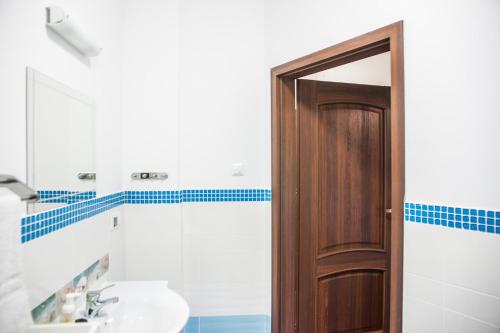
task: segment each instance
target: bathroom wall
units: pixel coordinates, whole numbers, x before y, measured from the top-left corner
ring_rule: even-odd
[[[25,107],[26,93],[26,65],[31,67],[86,94],[95,98],[97,106],[97,171],[101,180],[98,184],[98,192],[105,194],[121,190],[120,167],[121,136],[120,117],[120,51],[118,47],[119,27],[119,18],[117,12],[119,0],[103,2],[95,0],[83,2],[63,0],[58,2],[90,36],[94,36],[105,48],[99,57],[88,61],[54,35],[45,29],[45,7],[54,3],[47,1],[1,1],[0,6],[1,29],[0,38],[6,51],[2,53],[0,65],[2,76],[0,83],[0,105],[2,112],[2,119],[0,131],[0,151],[2,158],[2,173],[11,173],[23,181],[26,177],[26,111]]]
[[[237,2],[224,0],[210,2],[195,0],[181,1],[180,12],[180,63],[179,67],[180,153],[180,184],[185,189],[208,188],[270,188],[270,115],[266,97],[269,91],[269,70],[265,63],[264,1]],[[270,273],[270,202],[219,202],[215,203],[192,203],[183,205],[184,263],[185,295],[189,302],[194,316],[233,315],[263,315],[268,313]],[[243,176],[233,176],[232,163],[243,163]]]
[[[179,147],[178,143],[179,129],[178,89],[179,25],[179,5],[177,0],[160,1],[154,0],[148,1],[147,5],[140,1],[129,0],[121,2],[121,14],[123,18],[123,80],[122,84],[123,126],[123,133],[122,176],[123,188],[129,190],[177,190],[179,186]],[[126,279],[168,280],[170,287],[179,292],[183,292],[182,238],[181,204],[142,205],[132,204],[124,207],[125,261],[125,275]],[[168,179],[163,181],[131,181],[131,172],[159,171],[168,173]]]
[[[97,147],[98,194],[104,194],[123,190],[164,190],[270,188],[270,131],[269,68],[398,20],[405,19],[406,131],[406,202],[500,210],[499,155],[494,153],[500,142],[500,113],[495,112],[496,79],[500,74],[500,42],[493,32],[500,31],[499,3],[493,0],[473,1],[328,1],[282,0],[241,2],[188,0],[110,1],[60,1],[61,5],[106,47],[101,55],[88,63],[45,31],[43,9],[47,1],[0,1],[0,39],[5,50],[0,56],[0,113],[0,149],[1,171],[25,179],[25,65],[29,65],[97,99]],[[64,283],[107,251],[111,252],[111,277],[117,279],[166,279],[190,301],[195,329],[207,321],[206,316],[249,315],[259,328],[262,315],[269,314],[270,250],[270,204],[267,200],[255,202],[193,202],[153,204],[130,203],[24,244],[28,274],[37,300]],[[405,285],[404,332],[496,332],[500,327],[497,310],[500,306],[500,269],[494,258],[500,247],[497,234],[409,222],[405,223]],[[130,181],[131,171],[168,171],[168,181]],[[123,209],[120,227],[111,234],[109,221]],[[243,176],[232,176],[232,163],[243,162]],[[57,272],[49,282],[49,271]]]
[[[119,43],[119,17],[117,13],[120,1],[79,1],[61,0],[57,1],[82,28],[103,45],[104,49],[100,56],[88,61],[45,29],[45,6],[53,5],[53,1],[0,1],[0,39],[3,51],[0,55],[0,115],[0,172],[14,175],[22,180],[26,181],[26,65],[31,67],[96,99],[97,171],[98,176],[97,189],[99,195],[121,191],[121,132],[120,99],[121,65]],[[61,287],[100,257],[109,252],[116,268],[113,274],[120,275],[121,260],[118,242],[109,241],[117,237],[119,232],[111,234],[109,230],[112,216],[120,214],[118,207],[108,212],[23,244],[27,280],[33,307]],[[55,171],[62,166],[54,165]]]
[[[131,0],[124,5],[125,31],[128,43],[124,43],[123,94],[124,126],[123,177],[124,187],[129,190],[270,189],[270,147],[269,116],[265,103],[268,74],[264,61],[264,15],[262,2],[236,4],[229,1],[206,3],[199,1],[151,1],[149,7]],[[269,307],[270,239],[270,201],[244,202],[238,201],[185,202],[176,204],[131,204],[124,207],[125,221],[125,274],[128,279],[167,279],[172,287],[187,298],[193,316],[263,315],[251,317],[259,326]],[[165,181],[130,181],[130,172],[141,171],[168,171],[169,179]],[[243,163],[243,176],[233,177],[232,163]]]
[[[148,118],[159,119],[178,117],[179,129],[177,141],[170,136],[176,130],[143,132],[133,121],[126,122],[124,129],[135,152],[129,156],[148,156],[147,161],[124,159],[125,183],[133,167],[165,167],[178,183],[128,183],[130,188],[223,188],[255,186],[270,188],[270,128],[269,69],[274,66],[401,19],[405,20],[406,101],[406,202],[441,204],[454,207],[499,209],[498,154],[491,154],[500,137],[494,130],[500,114],[491,112],[495,88],[492,78],[498,75],[499,43],[489,31],[498,31],[498,2],[486,1],[479,6],[467,1],[442,2],[378,1],[373,2],[285,1],[234,3],[224,0],[208,2],[189,0],[179,4],[178,31],[180,37],[170,36],[169,52],[178,48],[178,116],[159,99],[160,107],[145,111],[147,116],[137,120],[138,124]],[[489,312],[476,313],[468,304],[492,304],[497,306],[499,294],[490,276],[500,277],[500,272],[492,264],[491,254],[498,250],[497,235],[407,222],[406,226],[405,279],[405,332],[464,330],[486,332],[498,329],[498,320]],[[246,296],[238,292],[250,288],[258,295],[263,288],[252,285],[256,281],[267,283],[258,278],[260,269],[266,269],[269,278],[269,262],[262,262],[256,249],[269,248],[269,237],[264,243],[252,238],[261,227],[259,217],[268,214],[270,207],[265,203],[254,205],[227,203],[185,203],[180,206],[183,262],[183,293],[188,299],[196,316],[260,312],[260,300],[245,304]],[[160,220],[173,226],[179,221],[174,216],[143,217],[157,208],[129,206],[136,214],[127,224],[152,226]],[[175,141],[178,146],[178,168],[168,165],[167,155],[156,156],[158,148],[171,151]],[[243,162],[245,177],[231,177],[233,162]],[[162,46],[153,45],[153,55],[162,54],[171,60]],[[136,96],[139,101],[157,98],[154,94],[141,93]],[[165,277],[175,269],[160,261]],[[470,278],[470,266],[483,273]],[[239,286],[222,287],[228,281],[240,281]],[[153,267],[157,261],[146,261],[141,268]],[[438,291],[438,298],[426,297],[428,291]],[[167,242],[177,239],[178,233],[166,235]],[[136,60],[139,65],[148,55],[137,54]],[[479,53],[468,50],[470,43],[479,48]],[[148,138],[157,144],[145,149]],[[163,89],[163,94],[175,100],[168,89]],[[252,274],[241,263],[251,263]],[[148,75],[134,83],[148,82]],[[130,116],[140,118],[142,110]],[[159,71],[167,78],[168,70]],[[474,58],[481,53],[480,63]],[[138,24],[130,29],[142,29]],[[152,15],[154,21],[161,14]]]
[[[500,73],[500,40],[495,32],[500,31],[500,3],[496,1],[351,1],[296,1],[272,0],[266,4],[267,66],[271,67],[388,24],[403,19],[405,35],[406,161],[406,201],[412,203],[438,204],[456,208],[468,207],[500,210],[500,177],[497,170],[500,163],[500,156],[495,153],[500,143],[500,113],[495,111],[496,81]],[[496,332],[500,330],[500,293],[499,289],[500,269],[494,254],[500,251],[499,234],[460,229],[433,225],[407,222],[405,226],[405,259],[404,332]]]

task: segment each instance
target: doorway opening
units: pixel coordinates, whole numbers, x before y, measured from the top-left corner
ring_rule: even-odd
[[[402,318],[404,167],[404,104],[403,25],[401,21],[279,66],[272,69],[272,192],[273,250],[272,285],[272,333],[376,332],[401,332]],[[391,72],[386,76],[381,72],[370,76],[357,74],[366,74],[366,66],[382,70],[385,65]]]

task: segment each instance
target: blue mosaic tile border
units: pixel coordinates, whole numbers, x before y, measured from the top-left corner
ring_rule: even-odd
[[[21,219],[21,242],[25,243],[43,236],[103,212],[125,203],[125,197],[124,192],[120,192],[93,199],[72,204],[59,208],[48,211],[27,216]]]
[[[124,191],[97,198],[95,196],[95,192],[89,192],[93,197],[88,200],[82,201],[74,199],[78,202],[73,202],[69,199],[63,201],[69,205],[55,209],[27,216],[21,219],[21,242],[25,243],[41,237],[48,234],[123,204],[175,204],[185,202],[246,202],[271,201],[271,190],[267,189],[205,189],[199,190],[147,191]],[[50,196],[53,196],[62,195],[62,192],[72,193],[68,191],[47,191],[52,193],[44,193],[45,200],[51,200]],[[45,202],[63,202],[61,201],[42,201]],[[82,195],[81,191],[78,195]]]
[[[465,208],[426,204],[409,203],[405,203],[405,221],[415,223],[429,224],[458,229],[499,234],[500,234],[500,211],[487,210],[483,209]]]
[[[127,200],[127,204],[160,204],[171,203],[194,202],[239,202],[262,201],[271,201],[271,190],[267,189],[195,189],[191,190],[165,191],[126,191]]]
[[[234,333],[238,332],[253,333],[271,333],[270,316],[264,315],[234,315],[232,316],[198,316],[190,317],[187,324],[182,333]]]
[[[241,201],[245,202],[252,201],[271,201],[271,190],[267,189],[224,189],[202,190],[194,189],[196,190],[183,190],[183,202],[224,202]]]
[[[271,189],[194,189],[192,190],[153,191],[124,191],[97,198],[70,204],[66,206],[24,217],[21,221],[21,242],[25,243],[83,220],[123,204],[175,204],[185,202],[248,202],[271,201],[272,197]],[[436,225],[453,228],[496,234],[500,234],[500,211],[426,204],[410,203],[405,203],[405,221],[409,222]]]
[[[129,204],[173,204],[182,202],[182,191],[171,190],[173,191],[126,191],[126,203]]]
[[[50,199],[51,198],[64,196],[70,194],[75,193],[74,191],[62,190],[37,190],[37,194],[38,194],[40,200]]]

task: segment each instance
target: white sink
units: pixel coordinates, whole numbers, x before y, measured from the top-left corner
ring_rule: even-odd
[[[187,322],[189,315],[189,309],[185,300],[175,292],[168,288],[168,281],[133,281],[129,282],[112,282],[116,285],[102,292],[102,298],[106,298],[116,296],[120,299],[118,303],[107,306],[105,310],[111,320],[105,329],[100,331],[115,333],[177,333],[181,332]]]
[[[68,332],[75,333],[100,333],[100,328],[98,323],[79,323],[71,324],[65,323],[67,324],[52,324],[34,325],[24,330],[24,333],[70,333]]]
[[[151,333],[180,333],[188,321],[189,309],[185,300],[175,292],[169,289],[167,281],[134,281],[132,282],[113,282],[115,286],[103,291],[101,297],[104,299],[110,297],[119,296],[119,302],[105,307],[101,316],[91,320],[87,323],[77,324],[55,324],[33,325],[23,333]]]

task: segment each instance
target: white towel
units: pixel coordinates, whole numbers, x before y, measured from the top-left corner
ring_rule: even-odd
[[[0,333],[19,333],[32,321],[28,301],[28,297],[23,277],[22,260],[20,233],[20,224],[21,218],[24,212],[25,206],[16,195],[5,195],[0,197]]]

